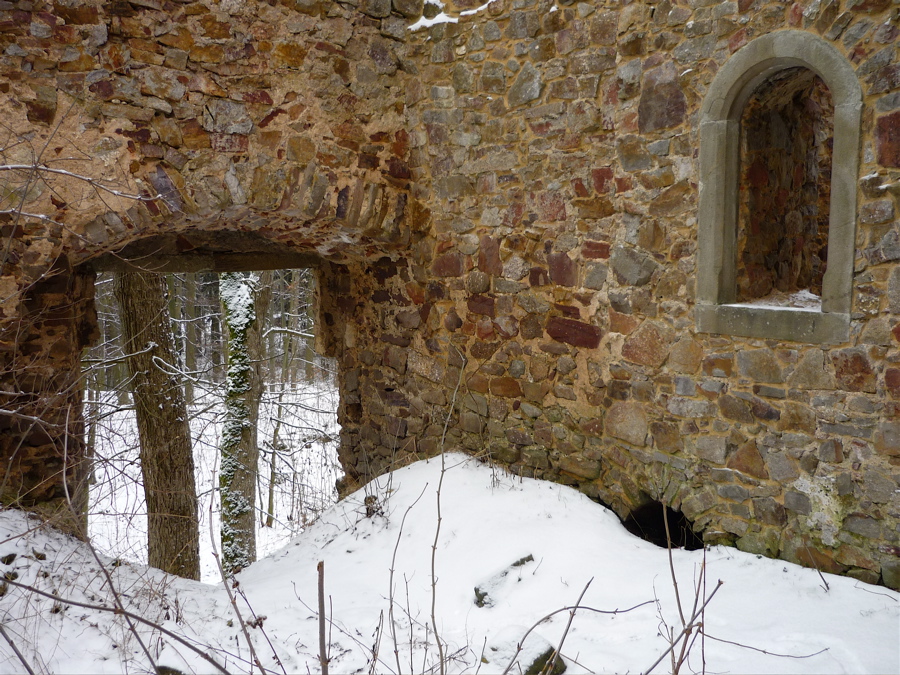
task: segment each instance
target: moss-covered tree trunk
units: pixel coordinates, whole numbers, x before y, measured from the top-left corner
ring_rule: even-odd
[[[166,299],[166,281],[163,275],[149,273],[125,272],[116,274],[114,288],[120,310],[125,351],[131,376],[131,389],[135,407],[140,444],[140,457],[148,515],[148,560],[150,565],[184,578],[199,579],[199,532],[193,456],[189,424],[181,380],[172,368],[177,363]]]
[[[220,276],[220,291],[227,337],[227,364],[224,420],[221,447],[221,466],[219,476],[221,507],[221,532],[223,567],[227,573],[235,573],[256,560],[255,515],[258,461],[257,427],[259,406],[264,380],[262,372],[262,326],[270,295],[271,275],[260,277],[244,273],[225,273]]]

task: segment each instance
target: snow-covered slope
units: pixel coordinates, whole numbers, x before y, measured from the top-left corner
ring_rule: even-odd
[[[441,516],[432,583],[432,551],[438,522],[436,489],[441,479],[441,459],[421,462],[383,478],[335,506],[286,548],[252,565],[238,576],[238,605],[263,666],[277,673],[318,672],[317,562],[324,561],[331,673],[424,671],[438,662],[431,607],[450,672],[502,673],[521,636],[544,616],[576,602],[590,581],[580,605],[606,611],[641,606],[627,613],[603,614],[586,609],[577,611],[562,649],[569,672],[644,672],[666,649],[665,626],[682,629],[666,551],[627,534],[615,516],[571,488],[514,477],[458,455],[447,455],[441,495]],[[695,641],[685,671],[727,673],[900,673],[900,594],[827,574],[828,591],[815,571],[721,547],[706,551],[706,596],[723,580],[703,617],[708,637]],[[0,600],[1,625],[34,672],[147,672],[150,660],[120,616],[79,607],[53,610],[61,604],[11,586]],[[201,648],[230,672],[248,672],[252,657],[223,587],[170,578],[154,570],[125,564],[108,568],[126,606]],[[107,582],[86,546],[43,528],[18,512],[0,512],[0,574],[17,573],[15,581],[85,603],[112,606]],[[137,629],[154,663],[190,672],[214,672],[214,665],[155,628],[143,625]],[[672,555],[684,612],[690,613],[705,552],[677,551]],[[524,646],[529,653],[559,642],[571,615],[563,610],[533,629]],[[0,634],[0,673],[25,672],[22,661]],[[667,672],[672,663],[665,658],[655,672]]]

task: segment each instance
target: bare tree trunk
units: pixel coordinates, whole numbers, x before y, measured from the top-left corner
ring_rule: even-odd
[[[115,274],[115,293],[120,309],[125,352],[132,377],[131,383],[140,441],[140,457],[148,515],[148,557],[150,565],[185,578],[199,579],[199,532],[193,458],[189,425],[180,379],[170,369],[177,362],[172,346],[173,340],[166,300],[165,276],[148,273],[125,272]]]
[[[194,401],[193,374],[197,369],[196,351],[197,347],[197,329],[196,325],[197,315],[196,305],[197,295],[196,275],[190,272],[186,275],[185,288],[185,351],[184,358],[185,370],[192,375],[184,381],[186,405],[192,405]]]
[[[235,573],[256,560],[256,546],[254,508],[256,504],[258,459],[257,429],[259,405],[264,383],[261,354],[263,323],[270,296],[271,273],[258,277],[241,273],[220,274],[220,295],[224,309],[224,319],[227,330],[227,360],[225,418],[223,426],[219,483],[221,503],[223,565],[227,573]]]

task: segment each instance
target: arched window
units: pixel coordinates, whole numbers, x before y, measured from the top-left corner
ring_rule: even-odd
[[[715,76],[701,108],[698,243],[697,327],[699,331],[815,343],[839,343],[849,339],[856,218],[856,188],[860,143],[861,87],[849,62],[831,45],[816,35],[788,29],[760,37],[739,50]]]

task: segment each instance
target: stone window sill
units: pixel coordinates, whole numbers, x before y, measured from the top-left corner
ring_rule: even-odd
[[[850,314],[821,312],[813,308],[776,307],[745,304],[725,304],[717,305],[701,304],[696,307],[697,330],[701,332],[819,344],[837,344],[849,340]]]

